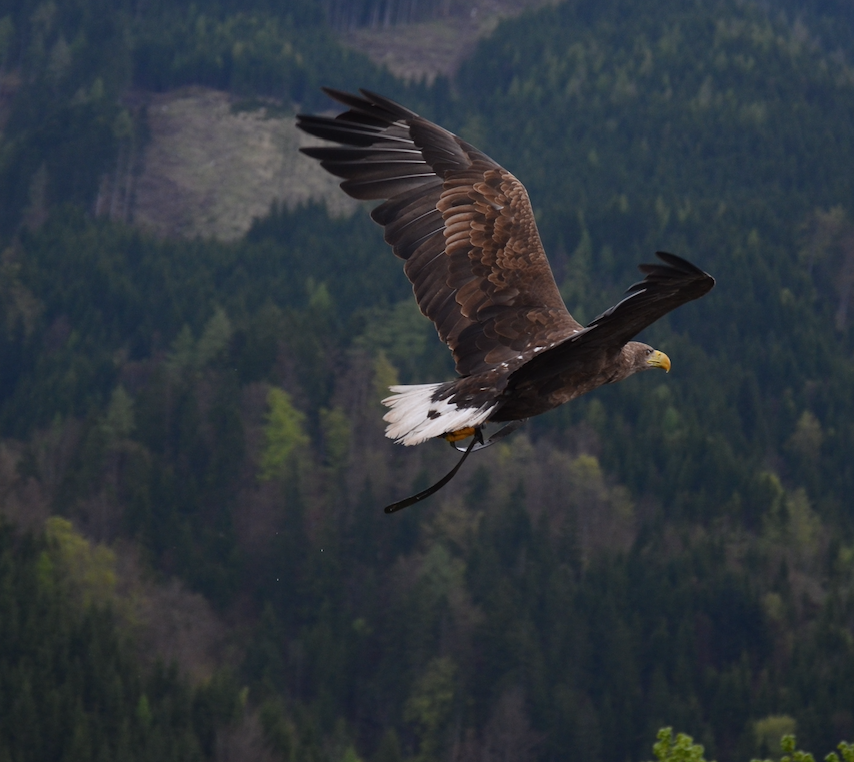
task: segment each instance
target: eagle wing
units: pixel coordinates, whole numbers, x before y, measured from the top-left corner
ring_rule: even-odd
[[[627,289],[625,298],[597,317],[582,330],[534,358],[509,378],[510,387],[556,376],[578,363],[583,363],[594,353],[602,355],[602,350],[616,352],[642,330],[681,305],[701,297],[715,286],[714,278],[685,259],[669,253],[660,251],[655,254],[664,264],[641,264],[638,269],[647,276]]]
[[[583,327],[569,314],[560,295],[543,248],[525,186],[493,160],[457,136],[392,101],[362,89],[360,96],[324,88],[325,93],[350,109],[336,117],[299,115],[297,124],[302,130],[341,146],[302,148],[302,152],[320,161],[325,170],[344,179],[340,187],[353,198],[384,201],[372,211],[372,218],[384,228],[384,236],[396,255],[405,260],[404,271],[411,283],[420,310],[434,323],[441,339],[450,347],[460,376],[477,374],[501,367],[507,374]]]
[[[710,291],[716,283],[713,277],[688,261],[674,254],[659,251],[655,254],[664,264],[642,264],[637,267],[646,277],[628,288],[626,297],[593,320],[588,326],[591,330],[588,335],[588,340],[606,341],[616,346],[621,346],[629,341],[642,330],[681,305],[701,297]]]

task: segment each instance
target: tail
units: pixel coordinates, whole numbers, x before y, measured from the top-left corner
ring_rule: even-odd
[[[466,407],[462,404],[451,401],[452,396],[441,397],[455,382],[441,383],[389,387],[394,394],[381,402],[391,409],[385,414],[384,419],[387,423],[386,436],[402,444],[409,446],[465,428],[481,425],[487,420],[497,405],[493,400],[480,407]]]

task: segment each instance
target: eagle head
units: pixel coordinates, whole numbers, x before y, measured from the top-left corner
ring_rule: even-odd
[[[624,358],[628,360],[628,364],[631,374],[655,368],[662,368],[668,373],[671,367],[671,362],[668,356],[662,352],[640,342],[628,342],[623,349]]]

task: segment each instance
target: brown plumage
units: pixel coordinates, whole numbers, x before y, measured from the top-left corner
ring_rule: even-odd
[[[583,328],[566,310],[545,255],[526,189],[513,175],[467,142],[392,101],[364,90],[360,96],[325,88],[327,94],[350,109],[336,117],[300,115],[297,123],[302,130],[341,146],[302,148],[329,172],[344,179],[340,187],[355,199],[383,200],[370,214],[385,230],[385,239],[402,260],[421,311],[434,322],[440,337],[452,350],[459,378],[452,382],[391,388],[395,395],[384,401],[389,407],[387,436],[407,445],[480,427],[488,421],[514,421],[542,413],[591,390],[652,367],[671,367],[667,356],[630,339],[671,310],[710,291],[715,279],[680,257],[658,251],[661,264],[640,265],[646,279],[630,288],[623,300]]]

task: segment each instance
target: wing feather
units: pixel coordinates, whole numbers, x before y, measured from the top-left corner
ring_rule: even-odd
[[[588,327],[592,329],[589,340],[606,341],[615,346],[628,342],[642,330],[666,314],[689,301],[697,299],[709,292],[715,284],[714,278],[683,258],[660,250],[655,255],[666,264],[641,264],[638,269],[647,276],[643,280],[628,287],[626,297],[593,320]]]
[[[341,145],[300,149],[342,180],[341,189],[357,199],[382,199],[371,217],[385,228],[385,238],[404,265],[421,311],[433,321],[441,338],[451,347],[460,376],[484,372],[507,362],[510,371],[534,355],[534,350],[553,343],[555,334],[565,337],[581,328],[566,309],[558,291],[538,233],[528,195],[521,183],[493,160],[453,134],[384,97],[362,90],[360,96],[325,88],[326,93],[350,109],[335,117],[299,115],[298,126],[311,134]]]

